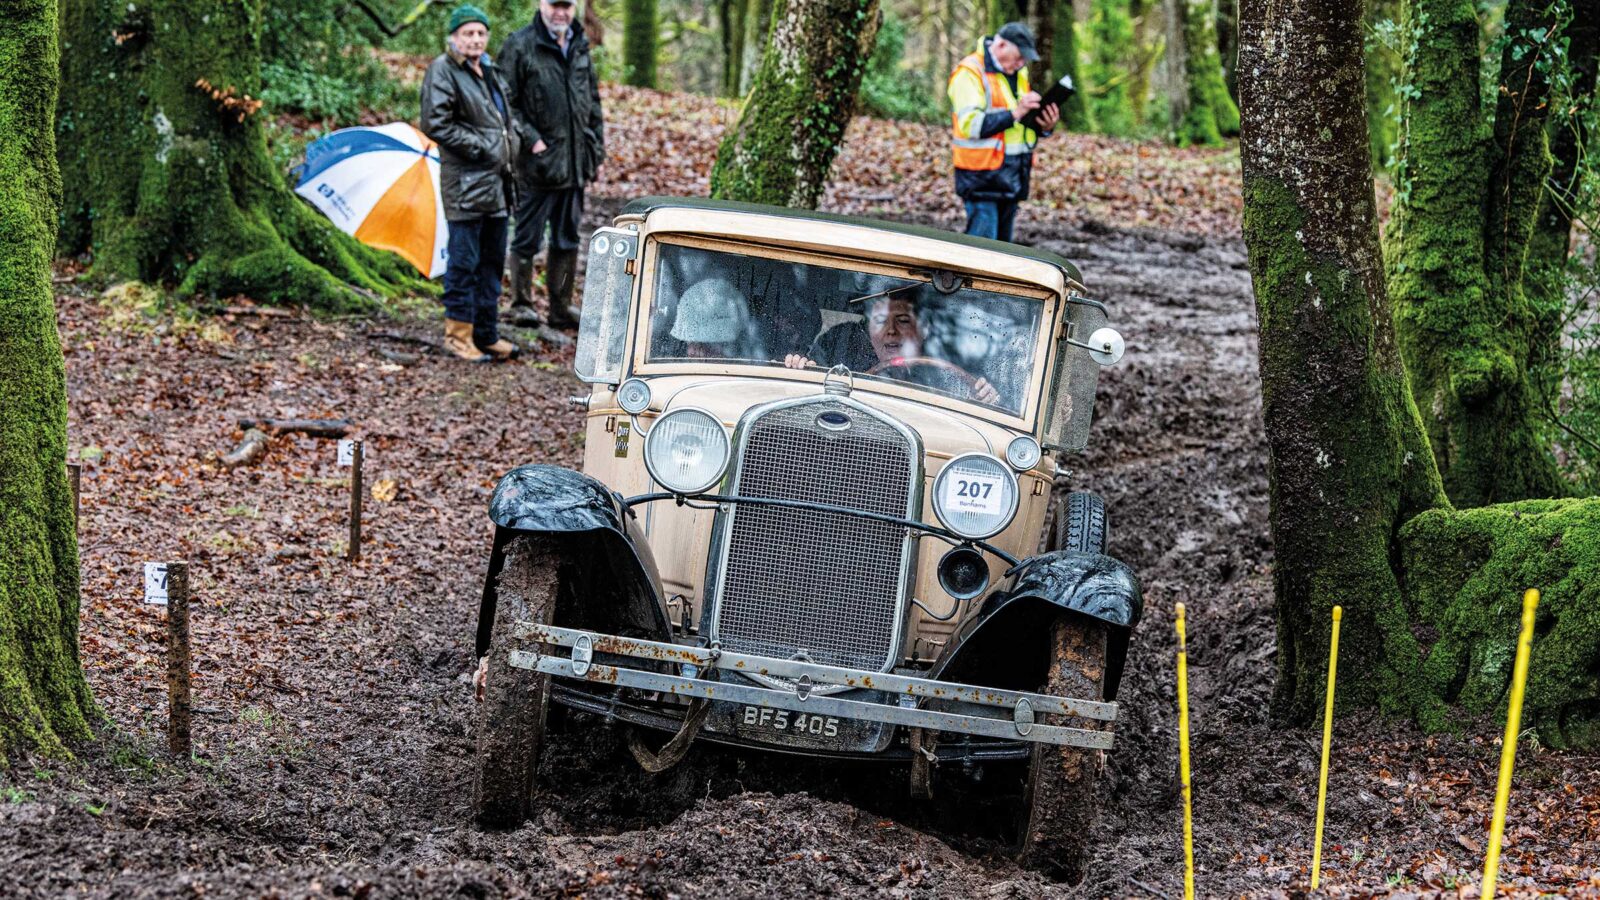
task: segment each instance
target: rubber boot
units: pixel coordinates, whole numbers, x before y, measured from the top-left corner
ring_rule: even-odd
[[[493,358],[477,348],[473,340],[473,323],[445,319],[445,329],[444,348],[455,357],[469,362],[480,363],[488,362]]]
[[[547,270],[547,285],[549,297],[549,322],[552,327],[566,329],[576,329],[579,324],[579,310],[571,305],[574,287],[578,250],[549,250]]]
[[[511,254],[510,260],[510,284],[511,304],[505,315],[505,320],[518,327],[537,328],[543,324],[543,320],[539,315],[533,303],[532,294],[532,285],[534,272],[531,258]]]

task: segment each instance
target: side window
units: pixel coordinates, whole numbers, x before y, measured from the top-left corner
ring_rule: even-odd
[[[589,249],[574,367],[580,379],[592,383],[620,384],[629,310],[636,278],[627,271],[629,262],[637,257],[640,242],[637,232],[615,228],[599,228],[593,233]]]

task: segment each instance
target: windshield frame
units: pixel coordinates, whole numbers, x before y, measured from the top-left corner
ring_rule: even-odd
[[[823,384],[828,374],[822,368],[788,369],[776,361],[771,365],[706,361],[651,362],[649,358],[651,308],[655,299],[657,267],[662,245],[686,247],[928,282],[928,276],[914,273],[911,266],[843,254],[834,255],[755,241],[739,241],[675,231],[644,234],[635,301],[630,312],[630,332],[625,372],[643,377],[694,374],[775,379]],[[1037,284],[993,278],[962,271],[971,288],[1035,300],[1041,304],[1038,331],[1032,353],[1029,378],[1020,414],[889,379],[854,377],[852,388],[958,412],[1031,434],[1037,431],[1050,379],[1055,335],[1061,327],[1062,302],[1055,291]]]

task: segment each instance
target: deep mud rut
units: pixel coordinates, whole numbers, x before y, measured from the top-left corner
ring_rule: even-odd
[[[1275,894],[1300,888],[1309,861],[1317,734],[1275,726],[1266,713],[1274,671],[1266,476],[1249,282],[1242,245],[1180,235],[1123,231],[1091,225],[1032,231],[1036,242],[1076,260],[1130,342],[1126,362],[1103,375],[1092,448],[1057,485],[1103,493],[1112,518],[1111,549],[1144,579],[1148,607],[1131,652],[1091,879],[1073,889],[1012,865],[992,828],[1010,814],[996,786],[941,772],[941,799],[925,807],[903,798],[903,770],[826,764],[701,747],[683,767],[656,777],[639,774],[613,734],[555,740],[565,755],[542,814],[515,832],[483,833],[468,825],[472,759],[471,639],[488,546],[487,496],[498,474],[523,461],[578,462],[568,350],[547,347],[536,363],[470,369],[433,356],[402,365],[376,351],[419,349],[363,335],[369,327],[433,337],[434,320],[399,324],[239,317],[227,343],[114,327],[92,298],[69,291],[60,299],[71,389],[73,446],[104,450],[85,477],[83,647],[92,685],[113,725],[76,765],[21,759],[0,776],[0,896],[808,896],[814,894],[1016,897],[1182,895],[1171,611],[1180,600],[1189,607],[1198,867],[1202,895]],[[1425,738],[1400,725],[1343,721],[1329,813],[1328,886],[1349,895],[1443,891],[1474,870],[1497,748],[1482,739]],[[1519,852],[1591,867],[1600,859],[1595,761],[1525,753],[1506,879],[1515,885]],[[160,615],[138,604],[137,563],[184,556],[196,569],[197,760],[180,766],[162,752]],[[395,499],[370,504],[363,562],[341,561],[345,495],[331,443],[280,436],[262,464],[229,472],[210,459],[230,446],[234,417],[345,414],[360,424],[369,449],[368,482],[394,481]],[[1542,822],[1565,809],[1593,817],[1585,839],[1546,847]]]

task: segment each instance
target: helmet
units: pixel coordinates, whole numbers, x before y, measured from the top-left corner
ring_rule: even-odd
[[[670,332],[670,337],[689,343],[725,344],[738,340],[748,323],[748,311],[744,300],[733,285],[725,279],[713,277],[699,281],[682,294],[678,302],[674,323]]]

